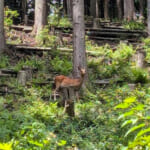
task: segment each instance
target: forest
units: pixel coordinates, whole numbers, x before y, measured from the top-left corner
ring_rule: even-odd
[[[150,150],[150,0],[0,0],[0,150]]]

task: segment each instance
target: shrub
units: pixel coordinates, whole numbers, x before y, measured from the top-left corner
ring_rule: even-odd
[[[10,9],[6,7],[5,10],[5,15],[4,24],[6,27],[10,27],[13,23],[13,18],[15,18],[19,16],[18,12]]]
[[[120,104],[115,107],[115,109],[121,109],[122,111],[122,112],[118,119],[123,121],[121,128],[125,128],[126,132],[124,136],[124,140],[128,141],[127,146],[126,146],[123,148],[127,150],[134,149],[149,149],[150,147],[149,142],[150,144],[150,129],[148,125],[150,123],[149,118],[148,112],[149,110],[149,105],[145,103],[145,105],[141,102],[136,99],[136,97],[130,97],[128,98],[127,98]]]
[[[136,30],[144,30],[145,28],[145,24],[144,26],[143,22],[129,21],[131,22],[123,22],[123,25],[125,29]]]
[[[58,71],[60,75],[61,74],[68,75],[71,71],[72,67],[72,63],[69,61],[68,60],[65,56],[63,59],[61,59],[57,56],[52,60],[50,61],[52,62],[50,62],[53,68],[57,73]]]
[[[49,47],[53,47],[51,48],[56,47],[57,47],[57,37],[54,35],[52,35],[50,34],[48,26],[46,27],[40,31],[36,37],[36,40],[39,46]]]

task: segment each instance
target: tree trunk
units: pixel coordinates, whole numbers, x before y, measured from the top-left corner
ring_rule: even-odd
[[[2,52],[4,50],[5,46],[5,42],[4,29],[4,0],[0,0],[0,52]]]
[[[80,74],[78,69],[79,65],[82,69],[83,68],[87,69],[86,57],[85,46],[85,32],[84,15],[84,0],[73,0],[73,76],[76,77],[80,77]]]
[[[148,21],[147,23],[148,25],[148,34],[150,37],[150,0],[147,0],[148,10],[147,8],[148,13],[147,11],[148,20],[147,18]]]
[[[118,19],[121,20],[123,15],[122,14],[122,0],[117,0],[117,4],[118,14]]]
[[[104,0],[104,17],[105,19],[109,19],[109,12],[108,8],[109,4],[109,0]]]
[[[24,24],[27,25],[27,0],[22,0],[22,16]]]
[[[134,0],[124,0],[124,19],[128,21],[130,21],[134,19],[135,12],[134,5]]]
[[[139,2],[140,14],[140,19],[143,18],[144,14],[144,0],[140,0]]]
[[[72,0],[67,0],[67,14],[69,18],[72,18],[73,14],[72,5]]]
[[[65,0],[63,0],[63,7],[64,15],[67,15],[67,1]]]
[[[33,32],[38,34],[41,29],[45,26],[47,22],[46,9],[46,0],[35,0],[35,15],[34,24],[34,28]]]
[[[93,16],[94,19],[96,16],[96,0],[90,0],[90,15]]]
[[[99,18],[99,0],[96,0],[96,18]]]

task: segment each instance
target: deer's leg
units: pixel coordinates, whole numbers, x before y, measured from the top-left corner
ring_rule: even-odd
[[[75,91],[75,98],[78,103],[80,99],[79,98],[79,91]]]
[[[56,101],[56,93],[58,90],[60,86],[60,84],[61,83],[57,82],[55,83],[56,87],[53,93],[54,93],[54,101]]]

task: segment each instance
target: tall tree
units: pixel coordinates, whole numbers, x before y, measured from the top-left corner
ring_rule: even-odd
[[[96,18],[99,18],[99,0],[96,0]]]
[[[73,5],[72,4],[72,0],[67,0],[67,14],[69,18],[72,18],[73,12],[72,8],[73,9],[72,7]]]
[[[80,76],[79,72],[78,67],[79,66],[86,69],[87,67],[86,60],[85,43],[85,32],[84,15],[84,0],[73,0],[73,31],[74,29],[73,34],[73,44],[74,42],[73,47],[73,75],[74,77],[78,77]]]
[[[130,21],[134,19],[135,11],[134,4],[134,0],[124,0],[124,19]]]
[[[46,25],[47,21],[47,14],[46,16],[47,12],[46,14],[47,3],[46,2],[48,1],[44,0],[35,0],[35,15],[34,24],[34,28],[33,32],[36,33],[37,33]]]
[[[27,0],[22,0],[22,16],[24,24],[27,24]]]
[[[63,7],[64,15],[68,14],[67,13],[67,0],[63,0]]]
[[[148,34],[150,37],[150,0],[147,0],[147,6],[148,4],[147,8],[148,6],[147,13],[148,18],[147,21],[148,19],[147,25],[148,23]]]
[[[118,20],[119,18],[121,20],[123,15],[122,10],[122,0],[118,0],[116,1],[117,3],[118,16]]]
[[[109,19],[109,8],[108,10],[109,6],[109,0],[104,0],[104,17],[105,19]]]
[[[4,0],[0,0],[0,52],[2,52],[4,50],[5,46],[5,42],[4,29]]]
[[[96,0],[90,0],[90,15],[94,17],[95,19],[96,15]]]
[[[144,14],[143,15],[144,11],[144,0],[139,0],[139,4],[140,12],[140,18],[143,18]]]

